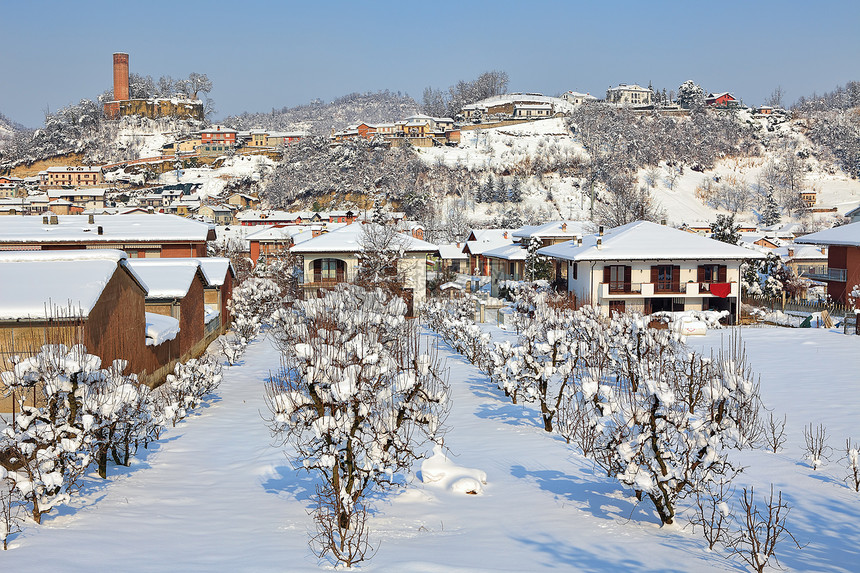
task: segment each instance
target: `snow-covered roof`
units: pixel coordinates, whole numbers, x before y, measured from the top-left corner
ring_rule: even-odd
[[[519,244],[512,244],[499,247],[483,252],[484,257],[496,258],[506,260],[525,260],[528,255],[528,251]]]
[[[143,242],[162,241],[206,241],[210,229],[209,225],[182,217],[165,214],[130,214],[126,215],[94,215],[94,224],[88,224],[88,217],[74,215],[58,216],[58,225],[44,224],[41,216],[9,217],[0,227],[0,243],[93,242],[113,243],[119,241],[138,241]],[[102,227],[102,235],[98,234],[98,227]]]
[[[540,249],[539,254],[570,261],[590,261],[671,260],[736,260],[765,258],[763,254],[741,247],[725,243],[684,231],[645,221],[638,221],[611,229],[600,236],[596,233],[582,238],[582,244],[578,246],[576,241],[569,241]],[[601,246],[597,245],[597,240],[601,240]]]
[[[66,318],[86,318],[100,298],[104,289],[119,267],[125,266],[143,289],[147,288],[144,280],[127,265],[126,252],[109,249],[93,250],[47,251],[10,251],[0,253],[0,277],[5,277],[0,288],[0,320],[46,319],[55,316]]]
[[[440,258],[447,260],[461,260],[468,259],[468,255],[464,253],[462,244],[441,244],[437,246],[438,248]]]
[[[266,227],[260,230],[248,234],[245,238],[250,241],[287,241],[294,236],[310,228],[305,225],[289,225],[291,226],[270,227]]]
[[[814,246],[804,245],[788,245],[775,248],[770,251],[784,258],[794,260],[810,260],[815,259],[825,261],[828,259],[828,255],[824,253],[818,248]],[[788,253],[790,249],[794,254]]]
[[[512,232],[511,235],[515,238],[558,238],[569,237],[567,238],[581,237],[594,231],[594,227],[593,223],[586,221],[580,221],[568,220],[566,221],[554,221],[540,225],[530,225],[524,226]]]
[[[648,92],[652,91],[637,84],[620,84],[614,88],[610,87],[607,91],[632,91]]]
[[[298,253],[337,252],[343,252],[347,253],[358,252],[362,250],[363,236],[366,224],[356,222],[303,242],[294,246],[291,251]],[[438,252],[437,246],[428,242],[417,239],[405,233],[397,233],[398,241],[402,241],[404,252]]]
[[[161,344],[166,341],[174,339],[180,331],[180,327],[179,320],[173,317],[154,313],[146,312],[145,317],[146,325],[145,329],[147,346],[156,346]]]
[[[45,171],[45,173],[57,173],[80,172],[101,172],[102,168],[99,166],[54,166],[48,167]]]
[[[795,243],[826,245],[851,246],[860,246],[860,222],[857,222],[812,233],[795,239]]]
[[[46,191],[49,198],[75,196],[87,196],[104,197],[107,188],[93,187],[91,188],[59,189],[49,189]]]
[[[225,257],[207,257],[195,259],[199,264],[209,286],[222,286],[225,282],[228,272],[232,272],[235,275],[230,259]]]
[[[127,264],[136,273],[143,278],[148,288],[147,299],[182,298],[187,294],[194,278],[198,272],[204,277],[204,286],[209,286],[206,282],[206,275],[202,272],[200,263],[198,259],[177,258],[163,258],[159,259],[130,259]]]

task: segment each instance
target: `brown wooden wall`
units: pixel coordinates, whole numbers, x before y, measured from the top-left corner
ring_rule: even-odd
[[[84,343],[89,353],[100,356],[105,367],[116,359],[125,359],[129,361],[129,372],[138,372],[145,362],[145,311],[144,300],[145,292],[121,266],[107,284],[98,301],[92,310],[84,327]]]

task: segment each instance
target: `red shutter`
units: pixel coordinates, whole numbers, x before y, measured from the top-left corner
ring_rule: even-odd
[[[607,265],[608,266],[604,266],[603,271],[603,282],[605,283],[609,283],[611,279],[611,267]]]
[[[697,271],[697,282],[700,283],[704,283],[705,281],[705,268],[703,265],[699,265]]]
[[[659,267],[657,266],[652,266],[651,269],[651,283],[655,285],[655,291],[656,289],[656,285],[658,281],[659,271]]]
[[[718,274],[718,282],[722,283],[726,283],[727,281],[727,266],[725,265],[719,265]]]
[[[322,279],[321,275],[322,271],[321,259],[318,259],[313,261],[314,282],[320,283]]]
[[[631,289],[632,273],[632,266],[624,266],[624,274],[625,292],[631,292],[632,288]]]
[[[678,293],[676,292],[680,292],[680,266],[676,265],[672,267],[672,291]]]

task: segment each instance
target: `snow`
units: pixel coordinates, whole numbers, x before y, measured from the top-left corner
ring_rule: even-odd
[[[858,222],[824,230],[809,234],[797,239],[796,243],[826,245],[853,246],[860,246],[860,222]]]
[[[248,177],[257,180],[274,167],[274,162],[265,155],[236,155],[226,159],[221,166],[213,169],[208,167],[182,169],[178,181],[175,171],[168,171],[160,176],[159,182],[163,184],[184,183],[202,184],[197,192],[201,199],[220,195],[225,189],[232,179]]]
[[[181,241],[205,241],[209,231],[209,225],[178,216],[166,214],[130,214],[126,215],[94,215],[94,223],[90,224],[87,217],[74,215],[58,216],[56,225],[44,223],[41,216],[6,217],[0,230],[0,243],[56,242],[73,242],[77,241],[114,243],[120,241],[160,242]],[[98,234],[98,228],[102,228],[102,234]]]
[[[0,320],[16,320],[44,318],[54,315],[69,318],[86,318],[97,302],[107,284],[126,257],[125,252],[109,249],[86,251],[16,251],[0,253]],[[134,276],[145,286],[139,276]]]
[[[580,247],[571,241],[543,248],[537,251],[541,254],[566,260],[586,261],[599,260],[654,260],[658,259],[677,260],[739,260],[765,258],[761,253],[647,221],[638,221],[608,230],[601,236],[595,234],[584,237]],[[597,245],[597,240],[601,240],[601,246]]]
[[[147,312],[145,313],[146,327],[146,346],[157,346],[169,340],[173,340],[178,334],[180,329],[179,320],[169,316]]]
[[[371,536],[381,543],[378,553],[360,570],[377,572],[618,571],[740,571],[739,562],[723,560],[723,550],[708,551],[703,540],[688,528],[659,528],[653,512],[558,439],[549,436],[538,426],[534,409],[512,405],[480,372],[443,346],[442,356],[451,368],[452,410],[448,420],[446,478],[456,475],[452,465],[481,469],[489,476],[482,495],[467,495],[414,479],[402,492],[381,496],[370,522]],[[317,561],[306,545],[313,526],[307,513],[316,480],[285,464],[283,450],[275,446],[259,412],[264,411],[263,382],[280,359],[267,339],[250,345],[242,366],[228,368],[215,398],[133,459],[131,468],[109,466],[107,482],[88,477],[77,502],[45,517],[43,526],[27,524],[2,557],[9,571],[48,567],[53,571],[101,570],[144,571],[329,571],[331,566]],[[858,495],[841,482],[843,472],[835,455],[815,472],[802,458],[802,428],[809,423],[825,423],[835,448],[855,430],[860,398],[856,391],[856,373],[860,367],[860,339],[825,330],[755,328],[742,330],[750,363],[760,375],[765,405],[788,420],[786,449],[780,453],[742,452],[735,459],[748,468],[735,480],[738,487],[754,486],[758,496],[773,483],[792,507],[787,524],[805,549],[781,545],[777,554],[789,571],[854,571],[860,539]],[[719,345],[726,331],[716,331],[690,342],[706,350]],[[494,337],[505,335],[488,326]]]
[[[223,257],[206,257],[196,259],[206,278],[206,282],[211,286],[224,286],[228,272],[231,272],[232,264],[229,258]]]
[[[147,299],[182,298],[187,294],[194,278],[201,266],[198,259],[166,258],[162,259],[130,259],[128,264],[138,275],[142,277],[148,288]]]
[[[364,223],[356,222],[336,229],[328,233],[303,241],[291,248],[291,252],[300,253],[335,252],[341,252],[352,253],[361,251],[362,247]],[[403,243],[403,252],[437,252],[435,245],[413,237],[405,233],[398,234]]]

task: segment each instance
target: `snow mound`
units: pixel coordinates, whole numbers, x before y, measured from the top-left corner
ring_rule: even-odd
[[[423,483],[442,489],[454,492],[475,495],[483,493],[483,487],[487,482],[486,473],[481,470],[463,467],[457,465],[450,461],[442,451],[442,447],[438,445],[434,447],[434,455],[423,461],[421,468],[421,479]]]

